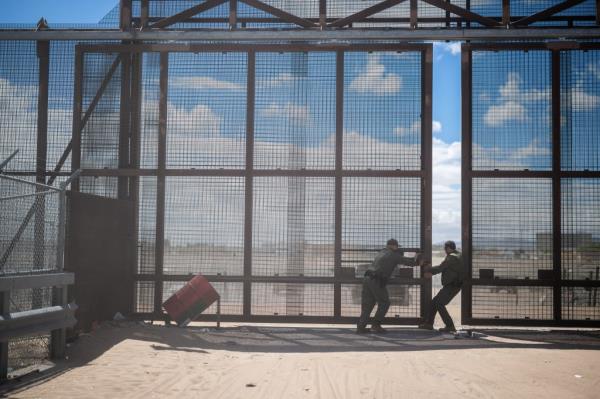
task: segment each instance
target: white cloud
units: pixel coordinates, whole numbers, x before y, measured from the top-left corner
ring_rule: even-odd
[[[434,44],[435,46],[440,47],[446,52],[448,52],[452,55],[457,55],[461,53],[461,43],[459,42],[435,42]]]
[[[170,79],[169,84],[175,87],[190,89],[207,89],[230,90],[245,90],[244,86],[237,83],[222,80],[218,80],[208,76],[178,76]]]
[[[216,136],[220,135],[220,127],[222,122],[222,118],[208,106],[200,104],[191,109],[186,109],[176,106],[172,103],[168,104],[168,113],[167,128],[169,133],[168,137],[173,137],[191,135],[195,137],[208,136]]]
[[[600,80],[600,64],[589,64],[586,71],[590,73],[598,79]]]
[[[309,107],[305,105],[300,105],[289,102],[284,104],[272,103],[268,106],[261,110],[261,114],[266,117],[275,118],[287,118],[295,121],[298,123],[308,123],[310,119],[310,112]]]
[[[380,56],[377,54],[369,54],[367,60],[367,65],[364,71],[359,76],[354,79],[350,85],[351,90],[361,93],[369,93],[381,96],[384,95],[394,94],[400,91],[402,84],[402,78],[398,75],[391,73],[386,73],[385,67],[380,61]]]
[[[435,133],[433,134],[442,132],[442,123],[438,121],[434,120],[432,122],[432,132]]]
[[[268,80],[262,80],[257,83],[258,87],[263,88],[274,88],[289,85],[295,81],[299,79],[299,77],[294,75],[290,73],[282,73],[275,76]]]
[[[526,104],[542,101],[549,101],[551,93],[549,89],[540,90],[536,89],[524,90],[522,87],[523,81],[518,72],[510,72],[505,83],[498,89],[499,97],[499,104],[491,105],[488,109],[484,116],[484,121],[487,125],[496,127],[500,126],[509,121],[523,121],[527,120],[527,113]]]
[[[586,93],[581,86],[571,87],[571,104],[573,108],[577,111],[581,111],[588,110],[595,108],[600,104],[600,97],[592,94]]]
[[[421,131],[421,121],[419,120],[415,120],[410,126],[406,127],[401,126],[394,129],[394,133],[400,137],[404,137],[414,135],[420,135]]]
[[[526,114],[527,114],[526,108],[520,103],[515,101],[508,101],[498,105],[491,105],[484,116],[484,120],[487,125],[497,127],[502,125],[508,121],[523,121],[527,118]]]

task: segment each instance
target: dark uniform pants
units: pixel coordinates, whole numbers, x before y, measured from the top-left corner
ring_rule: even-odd
[[[376,303],[378,307],[374,317],[375,323],[381,324],[390,306],[389,294],[386,287],[381,285],[379,280],[368,277],[364,277],[363,282],[361,300],[361,315],[358,324],[358,328],[364,328],[367,324],[371,313]]]
[[[438,312],[446,326],[450,327],[454,327],[453,321],[446,309],[446,305],[460,292],[461,289],[462,288],[454,285],[446,285],[440,290],[436,296],[432,299],[431,306],[427,314],[426,320],[426,324],[433,324],[435,317]]]

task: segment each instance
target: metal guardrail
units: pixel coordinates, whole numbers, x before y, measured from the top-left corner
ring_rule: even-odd
[[[9,341],[25,337],[29,337],[50,332],[50,358],[64,358],[66,333],[66,328],[72,327],[76,321],[74,315],[77,305],[67,303],[67,286],[74,284],[74,273],[63,273],[64,259],[66,204],[66,188],[79,174],[79,170],[62,183],[59,188],[6,175],[1,171],[19,151],[15,152],[0,164],[0,201],[2,212],[3,234],[0,238],[0,325],[0,381],[7,379],[9,367]],[[31,295],[27,293],[25,307],[15,303],[14,298],[18,297],[23,290],[31,290]],[[45,300],[39,299],[42,292],[47,292],[52,295]]]

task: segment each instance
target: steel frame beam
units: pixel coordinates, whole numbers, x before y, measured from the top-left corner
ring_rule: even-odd
[[[239,1],[257,9],[265,12],[281,19],[282,22],[286,22],[290,23],[295,24],[304,28],[314,28],[318,25],[308,20],[294,15],[277,8],[271,6],[261,1],[257,0],[239,0]]]
[[[356,13],[340,19],[338,19],[328,25],[328,27],[342,27],[350,25],[354,22],[358,22],[367,17],[385,10],[397,5],[407,0],[385,0],[374,5],[360,11]]]
[[[340,273],[342,254],[342,197],[343,179],[350,177],[412,177],[422,179],[422,203],[421,248],[410,248],[406,251],[422,250],[427,254],[431,249],[431,176],[432,64],[433,50],[431,44],[360,44],[319,47],[307,44],[261,45],[236,44],[232,45],[149,45],[141,44],[77,45],[77,53],[82,60],[86,53],[110,53],[121,54],[118,58],[127,57],[137,57],[146,52],[159,52],[161,56],[160,81],[158,167],[154,169],[88,169],[81,172],[85,176],[110,176],[125,177],[156,176],[158,181],[156,228],[156,267],[153,275],[135,275],[134,281],[155,281],[154,311],[152,317],[156,319],[161,317],[162,285],[163,281],[188,281],[190,276],[165,275],[163,271],[164,247],[165,182],[166,176],[234,176],[245,177],[246,185],[245,191],[244,262],[243,276],[207,276],[210,281],[241,282],[243,286],[243,319],[257,321],[257,316],[251,314],[251,294],[252,284],[257,282],[321,284],[334,284],[334,315],[319,320],[354,320],[342,317],[341,284],[361,284],[361,279],[343,278]],[[254,168],[255,61],[257,52],[273,52],[327,51],[336,53],[336,157],[335,168],[328,170],[258,170]],[[169,52],[198,52],[231,51],[246,52],[248,56],[246,139],[246,169],[166,169],[166,139],[168,60]],[[350,170],[343,170],[344,54],[348,51],[373,51],[420,52],[422,57],[422,116],[423,122],[421,150],[422,154],[421,170],[408,171]],[[325,176],[335,178],[335,228],[334,253],[335,261],[333,277],[316,277],[294,276],[289,277],[267,276],[253,276],[252,269],[253,178],[259,176]],[[422,317],[424,308],[431,298],[431,280],[422,278],[393,279],[390,284],[417,285],[421,287]],[[276,317],[276,321],[291,320],[284,316]],[[393,319],[396,324],[404,320]],[[301,316],[302,321],[309,320]]]
[[[462,56],[462,121],[463,128],[462,155],[462,223],[463,259],[468,268],[469,279],[463,288],[462,299],[462,323],[473,325],[547,326],[563,326],[596,327],[600,326],[600,320],[564,320],[562,313],[562,287],[575,287],[600,288],[600,281],[586,280],[563,280],[561,272],[562,231],[561,224],[562,209],[561,182],[567,178],[600,178],[600,171],[563,171],[561,165],[561,75],[560,71],[561,52],[573,50],[600,50],[600,43],[548,42],[544,43],[473,43],[463,45]],[[551,53],[552,85],[552,170],[546,171],[516,170],[501,171],[495,170],[485,171],[472,169],[472,74],[471,63],[473,51],[546,51]],[[553,259],[552,280],[526,279],[496,279],[490,280],[476,279],[472,278],[472,222],[471,218],[472,206],[472,182],[474,178],[543,178],[552,180]],[[517,319],[496,319],[474,318],[472,314],[472,286],[493,286],[526,287],[535,286],[553,287],[553,315],[551,320]]]
[[[149,26],[149,28],[154,29],[161,28],[165,28],[173,24],[181,22],[185,22],[188,18],[201,13],[209,10],[227,2],[227,0],[208,0],[181,12],[172,16],[164,18],[160,20]]]
[[[327,41],[332,41],[331,45],[339,45],[339,41],[370,41],[383,40],[408,41],[441,40],[463,41],[472,40],[501,41],[569,39],[591,39],[600,37],[600,27],[556,28],[541,27],[537,28],[503,29],[495,28],[471,29],[467,28],[447,29],[356,29],[303,29],[270,31],[252,30],[198,30],[176,31],[150,29],[139,31],[78,31],[58,30],[36,31],[24,30],[0,31],[0,40],[111,40],[148,41],[185,41],[264,42],[274,41],[307,42],[314,41],[316,45],[328,46]]]
[[[493,19],[479,15],[461,7],[455,5],[451,3],[440,0],[421,0],[436,7],[446,11],[460,16],[465,18],[470,21],[477,22],[485,26],[490,27],[498,27],[502,24]]]
[[[575,6],[581,3],[586,0],[567,0],[558,4],[532,15],[518,20],[511,24],[511,26],[516,27],[521,26],[525,26],[535,22],[538,22],[546,18],[565,10]]]

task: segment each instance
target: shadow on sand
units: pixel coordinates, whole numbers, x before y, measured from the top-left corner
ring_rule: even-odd
[[[522,349],[530,348],[552,350],[600,350],[600,331],[550,330],[475,329],[472,337],[456,338],[452,335],[412,328],[390,328],[386,334],[375,334],[357,335],[353,327],[329,327],[311,326],[293,327],[266,325],[243,325],[219,328],[193,326],[182,328],[131,322],[107,322],[91,334],[83,335],[68,347],[68,360],[58,361],[55,367],[42,373],[35,373],[7,383],[0,387],[0,394],[37,384],[75,368],[85,366],[124,340],[136,340],[150,343],[151,348],[157,351],[181,351],[205,354],[215,350],[239,352],[286,353],[377,352],[406,351],[489,349],[505,348]]]

